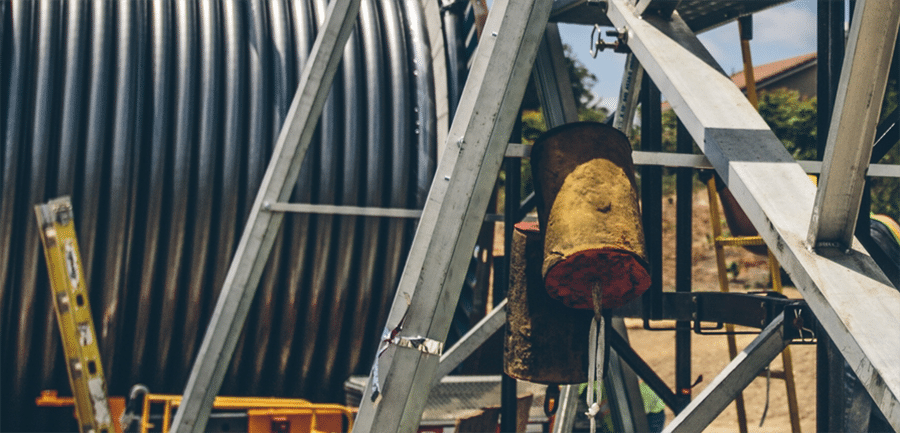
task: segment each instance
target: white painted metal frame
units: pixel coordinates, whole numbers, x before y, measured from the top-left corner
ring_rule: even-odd
[[[826,145],[823,170],[819,183],[807,241],[812,245],[845,248],[852,243],[865,183],[865,177],[872,153],[877,126],[900,23],[900,3],[895,0],[857,0],[851,28]]]
[[[613,126],[620,130],[631,138],[632,125],[638,103],[639,95],[642,83],[643,73],[643,69],[639,62],[633,53],[627,53],[621,86],[616,110],[614,114]]]
[[[460,339],[454,346],[441,355],[440,364],[433,380],[435,385],[479,348],[490,338],[504,326],[506,319],[506,313],[507,299],[505,299],[466,333]]]
[[[298,88],[273,152],[273,157],[265,174],[209,324],[187,383],[182,402],[173,421],[173,432],[204,432],[214,400],[220,388],[242,330],[262,273],[283,218],[283,213],[264,210],[264,204],[282,202],[288,199],[296,183],[301,165],[310,143],[342,54],[358,14],[360,0],[333,0],[327,8],[325,25],[320,29],[307,63],[302,72]]]
[[[409,339],[420,338],[441,341],[445,338],[476,239],[507,145],[509,136],[549,17],[551,2],[547,0],[496,0],[488,17],[451,130],[420,220],[385,328],[386,335]],[[439,356],[383,342],[364,393],[354,428],[355,432],[412,432],[417,429],[439,362]],[[373,401],[374,371],[378,372],[380,395]]]
[[[793,160],[756,111],[716,63],[676,12],[668,22],[653,16],[638,17],[626,0],[610,0],[608,16],[617,28],[626,27],[629,33],[628,45],[666,97],[684,124],[736,198],[767,244],[790,275],[817,318],[892,426],[900,431],[900,363],[896,362],[900,336],[900,301],[900,296],[861,245],[855,240],[848,252],[829,249],[814,254],[805,242],[815,195],[815,188],[799,165]]]
[[[758,375],[760,371],[771,363],[790,343],[783,338],[783,329],[784,317],[783,313],[778,316],[737,356],[723,370],[664,430],[665,433],[684,432],[698,432],[704,430]]]
[[[564,50],[557,23],[549,23],[545,31],[535,63],[533,72],[536,82],[536,88],[546,124],[551,128],[565,124],[578,121],[577,105],[571,90],[571,84],[565,62]]]

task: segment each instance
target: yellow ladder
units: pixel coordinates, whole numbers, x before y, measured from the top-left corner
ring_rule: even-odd
[[[53,304],[61,334],[67,369],[75,403],[75,410],[81,433],[109,433],[115,431],[111,418],[106,385],[102,368],[95,329],[92,317],[74,226],[71,199],[66,196],[35,206],[35,210],[45,255],[52,293]]]
[[[724,247],[762,246],[766,245],[760,236],[724,236],[719,211],[719,201],[716,185],[715,175],[707,181],[707,188],[709,199],[710,220],[713,233],[713,242],[718,270],[718,279],[721,292],[730,292],[725,259]],[[791,352],[789,347],[782,352],[783,371],[769,371],[770,377],[784,380],[785,382],[792,432],[797,433],[801,432],[796,391],[793,373]],[[782,293],[782,284],[780,276],[780,265],[771,250],[767,249],[769,270],[771,275],[773,291]],[[742,392],[735,400],[740,433],[748,433],[746,413]],[[733,324],[726,324],[727,339],[730,358],[734,359],[738,353]]]

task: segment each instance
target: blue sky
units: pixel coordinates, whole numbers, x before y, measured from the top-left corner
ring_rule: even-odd
[[[754,14],[754,28],[751,50],[754,64],[759,65],[816,51],[816,2],[812,0],[796,0],[789,3]],[[614,107],[616,102],[623,70],[625,55],[605,51],[598,54],[597,58],[591,58],[589,51],[591,27],[571,24],[560,24],[560,31],[563,42],[573,47],[575,53],[579,60],[598,77],[598,83],[592,91],[603,100],[599,104],[608,107]],[[726,72],[730,73],[742,70],[742,64],[738,31],[736,22],[732,22],[699,35],[700,39]]]

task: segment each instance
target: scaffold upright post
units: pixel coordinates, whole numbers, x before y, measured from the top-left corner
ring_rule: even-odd
[[[490,12],[448,137],[443,155],[436,172],[385,328],[384,337],[374,361],[354,427],[354,432],[414,432],[417,428],[437,370],[442,347],[489,199],[503,159],[509,138],[550,12],[551,2],[547,0],[496,0]]]
[[[831,120],[808,238],[809,243],[816,247],[836,247],[846,249],[852,244],[857,219],[865,185],[865,178],[872,154],[876,131],[900,23],[900,4],[893,0],[858,0],[855,7],[845,56]]]

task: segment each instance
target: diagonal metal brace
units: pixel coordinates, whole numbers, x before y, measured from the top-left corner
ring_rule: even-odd
[[[789,343],[783,336],[784,329],[783,324],[785,315],[781,314],[770,323],[755,340],[748,345],[663,431],[667,433],[680,432],[698,432],[704,430],[757,376],[762,369],[767,366],[786,348]]]
[[[272,158],[263,179],[199,351],[188,380],[181,404],[173,420],[173,432],[204,432],[215,397],[220,388],[242,330],[263,270],[282,222],[284,213],[265,210],[263,204],[283,202],[288,199],[296,183],[301,166],[332,83],[346,43],[358,15],[360,0],[333,0],[327,8],[325,24],[320,30],[300,79],[299,85],[275,146]]]
[[[495,0],[474,56],[472,67],[421,217],[385,328],[396,329],[398,323],[403,322],[402,336],[422,336],[437,340],[445,338],[489,199],[503,159],[510,135],[551,9],[550,0]],[[371,374],[354,427],[354,432],[416,432],[440,358],[411,350],[401,350],[391,344],[375,360],[383,384],[378,401],[372,402],[373,380]]]
[[[854,240],[849,251],[811,251],[806,241],[816,194],[815,187],[753,107],[721,69],[676,11],[668,21],[652,16],[638,17],[626,0],[610,0],[609,17],[617,28],[626,27],[629,32],[629,45],[647,72],[666,96],[676,113],[734,195],[757,230],[789,274],[814,314],[894,429],[900,430],[900,364],[896,363],[897,349],[900,345],[900,327],[885,325],[900,323],[900,295],[858,241]]]

